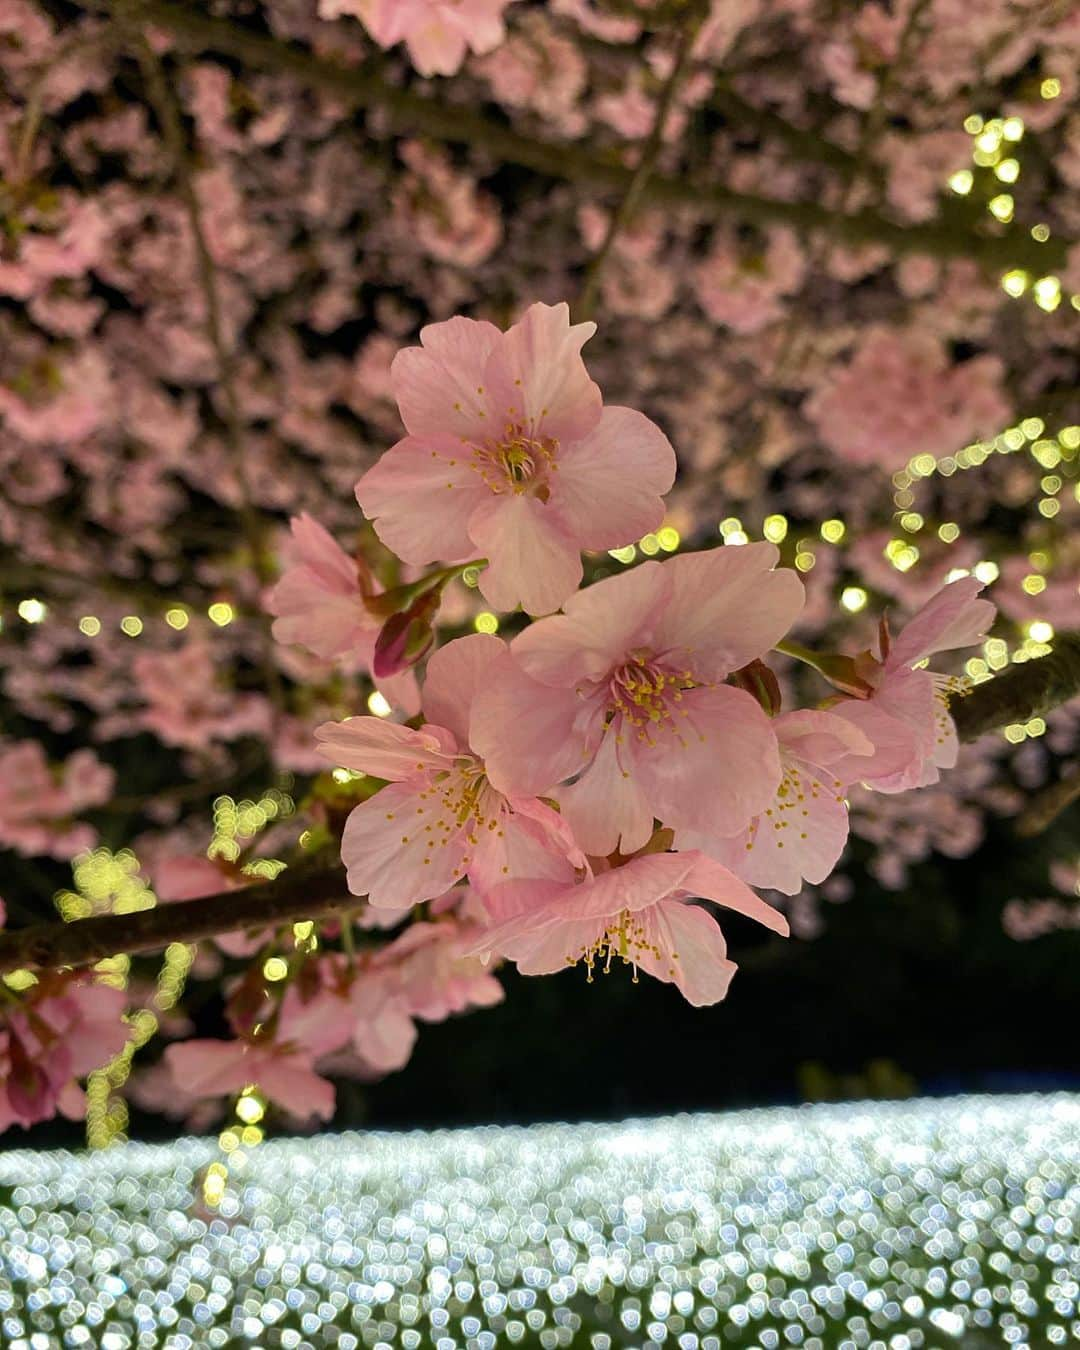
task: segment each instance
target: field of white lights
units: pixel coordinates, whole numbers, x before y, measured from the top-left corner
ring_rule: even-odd
[[[206,1180],[223,1172],[218,1144],[194,1138],[157,1146],[130,1144],[90,1155],[12,1151],[0,1155],[0,1344],[12,1350],[243,1347],[487,1350],[499,1346],[667,1347],[832,1350],[1064,1345],[1080,1343],[1080,1096],[1057,1095],[778,1109],[608,1125],[490,1128],[420,1134],[356,1134],[266,1142],[230,1164],[209,1205]]]

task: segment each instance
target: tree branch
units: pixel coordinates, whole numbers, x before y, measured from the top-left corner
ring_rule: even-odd
[[[993,730],[1014,723],[1023,723],[1042,715],[1080,695],[1080,632],[1059,634],[1054,638],[1053,651],[1046,656],[1012,666],[993,679],[975,686],[969,695],[952,699],[950,709],[961,741],[970,742]]]
[[[288,870],[276,880],[237,890],[124,915],[108,915],[66,923],[38,924],[0,934],[0,974],[17,970],[84,966],[121,952],[133,953],[158,949],[174,942],[190,943],[226,932],[330,917],[356,907],[357,899],[347,891],[344,868],[313,863]],[[954,702],[952,709],[962,741],[971,741],[996,728],[1043,714],[1080,694],[1080,633],[1060,635],[1051,654],[1014,667]]]
[[[128,914],[112,914],[74,921],[38,924],[0,934],[0,974],[22,969],[50,969],[85,966],[114,955],[158,950],[172,943],[188,943],[233,931],[269,927],[303,920],[327,918],[356,907],[358,899],[348,892],[343,867],[311,864],[290,869],[273,881],[202,898],[167,904]]]
[[[622,163],[617,151],[598,152],[578,144],[543,141],[520,134],[494,116],[388,84],[375,69],[348,66],[173,0],[129,0],[128,11],[132,17],[169,32],[180,45],[191,51],[210,51],[242,61],[251,67],[286,74],[309,87],[325,90],[356,108],[379,107],[395,131],[484,148],[499,159],[556,178],[626,195],[633,185],[636,171]],[[1041,244],[1020,228],[998,236],[971,233],[967,221],[952,221],[946,212],[937,224],[903,226],[869,210],[850,214],[832,211],[815,202],[789,202],[735,191],[715,183],[653,174],[640,194],[640,203],[671,207],[690,207],[706,215],[731,217],[751,224],[789,224],[803,233],[818,230],[847,245],[882,244],[898,255],[920,254],[942,258],[967,258],[995,272],[1019,266],[1042,274],[1065,266],[1066,241],[1055,238]]]

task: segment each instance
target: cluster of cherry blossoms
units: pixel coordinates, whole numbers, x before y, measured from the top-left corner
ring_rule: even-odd
[[[251,1083],[296,1117],[332,1111],[328,1077],[369,1081],[407,1063],[420,1025],[498,1000],[500,961],[529,974],[630,964],[704,1005],[723,998],[732,972],[713,906],[804,937],[828,930],[827,906],[876,886],[900,891],[930,856],[973,858],[988,833],[1074,769],[1078,713],[1065,706],[958,748],[947,699],[1045,652],[1080,620],[1080,409],[1075,401],[1080,270],[1078,35],[1072,15],[1032,3],[862,5],[823,21],[804,0],[678,7],[568,0],[512,5],[500,0],[224,0],[214,12],[230,43],[153,26],[149,55],[99,11],[8,0],[0,25],[0,460],[0,843],[11,926],[233,894],[341,854],[357,904],[344,918],[231,928],[153,962],[0,987],[13,1064],[36,1063],[50,1085],[12,1117],[23,1124],[78,1102],[66,1085],[92,1070],[92,1099],[205,1119]],[[1029,914],[1025,877],[993,927],[1017,938],[1076,926],[1073,888]],[[33,1026],[68,1025],[100,996],[100,1050],[65,1063]],[[650,155],[661,188],[620,213],[616,183]],[[233,1040],[211,1040],[183,1011],[188,983],[210,999]],[[156,62],[189,152],[179,164],[145,63]],[[1066,831],[1047,841],[1046,876],[1076,865]],[[569,321],[587,276],[599,325]],[[692,41],[673,86],[684,19]]]

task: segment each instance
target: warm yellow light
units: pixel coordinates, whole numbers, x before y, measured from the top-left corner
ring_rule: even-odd
[[[925,522],[923,516],[917,512],[912,511],[910,512],[905,512],[901,517],[900,523],[902,528],[909,533],[915,533],[922,529]]]
[[[490,635],[497,633],[499,626],[499,621],[497,617],[494,613],[487,611],[482,611],[474,617],[474,627],[477,632]]]
[[[1052,625],[1048,621],[1037,620],[1028,624],[1027,633],[1032,640],[1041,643],[1047,643],[1053,639],[1055,631]]]
[[[820,528],[821,538],[830,543],[838,543],[843,539],[847,529],[841,520],[834,518],[823,522]]]
[[[948,180],[949,187],[958,195],[967,195],[972,189],[974,182],[974,177],[971,171],[966,168],[953,173]]]
[[[989,211],[1002,223],[1008,223],[1013,217],[1015,205],[1013,197],[1006,192],[993,197],[988,204]]]
[[[165,618],[167,624],[176,631],[181,631],[187,627],[189,622],[189,616],[187,611],[180,607],[172,607],[166,611]]]
[[[1057,98],[1062,93],[1062,85],[1060,80],[1054,77],[1049,77],[1042,81],[1040,87],[1040,93],[1042,98],[1048,100]]]
[[[101,630],[101,621],[95,616],[88,615],[80,618],[78,625],[79,631],[86,636],[91,637],[97,636]]]
[[[866,606],[868,598],[866,591],[856,585],[843,589],[841,596],[841,604],[848,611],[854,613],[861,611]]]
[[[1030,232],[1033,239],[1037,242],[1047,242],[1051,235],[1050,227],[1044,223],[1038,223],[1032,227]]]
[[[989,584],[995,581],[999,575],[999,569],[996,563],[990,560],[982,560],[977,563],[972,570],[975,577],[985,584]]]
[[[1016,182],[1020,173],[1020,162],[1014,158],[1008,158],[1001,161],[995,166],[994,171],[997,178],[1004,183],[1011,184]]]
[[[1023,138],[1025,126],[1022,118],[1016,115],[1005,118],[1002,128],[1002,135],[1005,140],[1014,143],[1018,142]]]
[[[288,976],[288,963],[280,957],[274,956],[267,959],[263,965],[262,972],[265,979],[270,982],[279,982]]]
[[[949,570],[945,578],[946,585],[947,584],[964,577],[971,575],[970,570],[966,568],[958,567]]]
[[[47,606],[37,598],[31,597],[20,602],[17,608],[18,615],[28,624],[38,624],[46,618],[48,611]]]
[[[766,539],[774,543],[781,543],[786,536],[788,529],[788,521],[783,515],[776,514],[766,517],[763,523],[763,534]]]
[[[742,530],[742,524],[740,519],[735,517],[728,517],[721,521],[718,528],[721,534],[725,536]]]
[[[1024,740],[1026,735],[1024,727],[1019,724],[1011,724],[1004,729],[1004,737],[1011,743],[1018,744]]]
[[[662,549],[667,552],[674,552],[679,548],[681,541],[681,536],[678,530],[672,526],[664,526],[657,533],[658,540]]]
[[[1022,584],[1023,590],[1029,595],[1035,596],[1045,591],[1047,583],[1045,577],[1036,573],[1026,575],[1023,579]]]
[[[236,1104],[236,1114],[240,1120],[249,1125],[254,1125],[262,1119],[265,1113],[265,1103],[252,1091],[241,1096]]]
[[[1035,282],[1033,288],[1033,297],[1037,305],[1047,312],[1052,312],[1060,305],[1062,296],[1060,279],[1054,276],[1045,276]]]
[[[633,562],[637,555],[637,550],[635,545],[631,544],[624,547],[615,549],[609,551],[610,556],[624,565]]]
[[[943,542],[952,544],[959,537],[960,531],[959,526],[953,522],[944,522],[939,527],[937,532],[939,537]]]
[[[639,549],[648,556],[653,556],[660,551],[660,544],[656,534],[650,533],[637,542]]]
[[[746,545],[749,541],[748,535],[742,530],[737,530],[729,533],[724,537],[723,542],[726,545],[733,546]]]
[[[796,568],[802,572],[807,572],[814,567],[816,560],[814,554],[808,551],[799,551],[794,558]]]
[[[927,477],[933,474],[937,466],[937,462],[934,456],[928,453],[924,453],[914,457],[909,466],[909,471],[916,477]]]
[[[367,700],[367,705],[371,713],[378,717],[386,717],[390,715],[392,711],[392,707],[386,698],[380,691],[376,690],[371,693]]]
[[[1064,428],[1058,433],[1058,439],[1063,447],[1074,450],[1080,448],[1080,426],[1071,425]]]
[[[128,637],[138,637],[143,631],[143,621],[137,615],[127,615],[122,618],[120,624],[121,629]]]
[[[224,602],[215,602],[208,607],[208,616],[217,627],[224,627],[232,622],[235,616],[235,612],[231,604]]]
[[[1054,517],[1059,513],[1061,504],[1056,498],[1048,497],[1039,501],[1038,508],[1040,514],[1045,518],[1050,519]]]
[[[971,113],[965,119],[963,125],[965,130],[972,136],[976,136],[983,130],[984,124],[984,120],[982,116],[976,113]]]

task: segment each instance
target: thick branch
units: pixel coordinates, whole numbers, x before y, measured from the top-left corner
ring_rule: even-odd
[[[87,965],[121,952],[134,953],[163,948],[173,942],[193,942],[221,933],[330,917],[355,907],[358,900],[347,891],[343,868],[310,865],[289,870],[277,880],[200,899],[164,905],[131,914],[102,916],[68,923],[40,924],[0,934],[0,974],[21,969],[52,969]],[[953,711],[962,740],[971,741],[996,728],[1043,714],[1080,694],[1080,633],[1057,637],[1052,654],[1014,667],[954,702]]]
[[[356,907],[358,900],[347,891],[343,867],[310,866],[289,870],[278,879],[208,897],[168,904],[130,914],[101,916],[67,923],[40,924],[0,934],[0,974],[20,969],[50,969],[91,964],[121,952],[130,953],[157,950],[175,942],[186,943],[233,931],[268,927],[304,920],[326,918]]]
[[[1080,632],[1059,634],[1055,637],[1053,651],[1046,656],[1011,667],[993,679],[977,685],[969,695],[954,700],[950,707],[961,741],[970,742],[995,729],[1015,723],[1021,724],[1042,715],[1080,695]]]
[[[501,161],[529,168],[546,175],[625,195],[634,184],[635,172],[612,153],[602,154],[581,145],[537,140],[518,133],[493,116],[388,84],[375,70],[354,69],[173,0],[130,0],[128,14],[168,32],[188,50],[218,52],[255,68],[288,74],[306,86],[326,90],[355,107],[379,107],[395,130],[483,148]],[[965,223],[901,226],[869,210],[850,214],[834,212],[814,202],[788,202],[737,192],[717,184],[653,174],[640,196],[642,204],[692,208],[708,215],[725,216],[753,224],[789,224],[803,233],[818,230],[847,245],[880,244],[899,255],[920,254],[944,258],[965,257],[996,271],[1022,266],[1042,274],[1065,266],[1065,242],[1055,238],[1039,244],[1020,228],[1000,237],[973,234]]]

